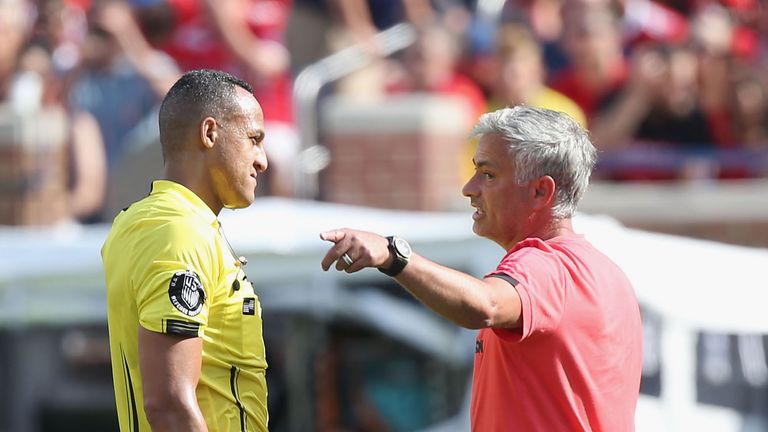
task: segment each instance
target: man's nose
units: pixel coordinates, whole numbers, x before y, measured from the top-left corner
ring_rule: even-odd
[[[266,153],[266,151],[262,150],[257,156],[254,162],[254,166],[258,173],[259,172],[263,172],[267,170],[268,166],[268,159]]]
[[[477,196],[477,189],[475,180],[476,176],[474,174],[465,184],[462,189],[462,194],[467,197]]]

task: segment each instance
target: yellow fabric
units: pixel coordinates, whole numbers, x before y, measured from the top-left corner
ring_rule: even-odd
[[[114,385],[121,431],[151,431],[143,409],[142,384],[138,361],[138,325],[154,332],[202,337],[203,341],[201,374],[197,390],[198,402],[210,431],[267,431],[267,393],[265,373],[267,367],[262,331],[261,306],[253,288],[220,232],[220,225],[215,215],[200,198],[182,185],[163,180],[154,182],[151,195],[135,203],[116,217],[102,250],[107,292],[109,333]]]
[[[586,116],[579,106],[572,100],[563,94],[545,86],[540,91],[533,96],[527,105],[562,112],[568,115],[583,127],[587,126]],[[462,178],[466,181],[472,176],[474,169],[472,162],[477,146],[477,139],[472,139],[467,147],[467,154],[462,158],[461,171]],[[493,111],[506,107],[499,100],[492,100],[489,105],[489,111]]]
[[[543,87],[540,92],[535,95],[531,100],[529,104],[532,106],[549,109],[567,114],[583,127],[587,126],[586,116],[579,106],[572,100],[566,96],[548,87]]]

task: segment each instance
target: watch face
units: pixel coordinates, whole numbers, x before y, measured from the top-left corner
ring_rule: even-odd
[[[411,255],[412,251],[410,245],[403,239],[398,237],[394,239],[394,246],[398,253],[407,258]]]

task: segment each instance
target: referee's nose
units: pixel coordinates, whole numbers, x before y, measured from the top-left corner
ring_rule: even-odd
[[[254,161],[253,165],[257,173],[261,173],[267,170],[268,166],[268,160],[267,156],[266,151],[262,146],[260,151],[258,152]]]

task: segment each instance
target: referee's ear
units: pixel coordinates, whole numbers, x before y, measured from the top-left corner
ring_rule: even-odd
[[[206,117],[201,121],[199,131],[200,141],[204,147],[209,149],[214,147],[216,141],[218,137],[218,131],[219,125],[217,121],[212,117]]]

